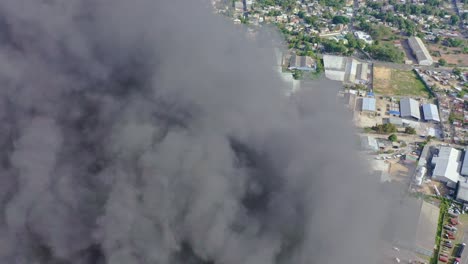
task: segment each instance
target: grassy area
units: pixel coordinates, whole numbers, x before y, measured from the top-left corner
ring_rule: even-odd
[[[430,262],[431,264],[435,264],[439,263],[438,256],[439,258],[439,253],[441,249],[441,245],[443,229],[444,222],[446,221],[446,217],[447,211],[449,207],[449,203],[447,201],[443,200],[442,200],[439,207],[440,209],[439,219],[438,224],[436,236],[436,249],[434,250],[434,254]]]
[[[412,96],[429,98],[430,96],[429,92],[426,88],[422,81],[418,78],[415,72],[406,70],[392,69],[380,67],[374,67],[374,91],[379,94],[402,96]]]

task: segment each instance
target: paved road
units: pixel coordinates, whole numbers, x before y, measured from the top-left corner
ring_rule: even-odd
[[[460,262],[462,264],[468,264],[468,254],[466,246],[462,255],[462,258]],[[462,243],[468,244],[468,228],[464,228],[464,232],[463,237],[461,244]]]

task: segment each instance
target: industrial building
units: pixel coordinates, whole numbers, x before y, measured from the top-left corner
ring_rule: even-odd
[[[456,195],[456,199],[464,202],[468,202],[468,179],[465,178],[458,182],[457,186]]]
[[[468,176],[468,153],[466,149],[465,148],[463,161],[461,169],[461,175],[466,176]]]
[[[325,76],[329,79],[351,84],[364,84],[369,82],[370,70],[369,63],[361,62],[355,59],[348,57],[337,56],[331,55],[324,55],[323,59],[325,71]]]
[[[371,136],[362,136],[361,139],[361,146],[363,150],[377,151],[379,148],[378,144],[377,139]]]
[[[454,148],[444,146],[439,149],[439,153],[432,158],[432,165],[435,166],[432,174],[433,179],[443,182],[452,184],[458,182],[460,177],[462,176],[458,173],[460,166],[461,151]]]
[[[420,112],[419,103],[415,100],[411,98],[402,98],[400,101],[400,113],[401,117],[410,118],[412,118],[418,120],[420,119]]]
[[[403,125],[403,121],[402,119],[398,117],[399,118],[395,117],[391,117],[387,118],[383,118],[382,120],[384,125],[385,124],[392,124],[398,127],[402,127]]]
[[[288,69],[291,70],[314,71],[316,71],[316,61],[310,57],[308,56],[299,56],[295,54],[291,56],[290,63]]]
[[[408,43],[412,51],[412,52],[416,58],[419,65],[424,65],[428,66],[432,65],[434,61],[430,54],[425,45],[420,38],[416,37],[411,37],[408,39]]]
[[[362,111],[365,112],[375,112],[376,110],[376,99],[374,98],[369,98],[365,97],[367,98],[362,98]]]
[[[440,119],[438,109],[436,105],[432,104],[423,104],[422,106],[424,118],[425,121],[432,122],[440,122]]]

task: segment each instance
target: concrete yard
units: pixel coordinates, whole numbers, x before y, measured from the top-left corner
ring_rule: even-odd
[[[400,162],[391,162],[389,172],[392,179],[393,180],[409,184],[411,177],[414,173],[415,167],[416,169],[415,163],[404,164]]]
[[[416,235],[416,239],[419,245],[418,246],[425,249],[429,249],[434,247],[439,215],[439,208],[432,204],[425,202],[422,204],[419,221],[417,227],[418,229]]]

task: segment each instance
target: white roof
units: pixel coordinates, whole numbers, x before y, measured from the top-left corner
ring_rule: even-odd
[[[330,55],[324,55],[323,60],[325,71],[325,76],[329,79],[346,82],[353,83],[358,83],[364,81],[368,81],[368,69],[369,65],[367,63],[356,60],[350,57],[346,57]]]
[[[363,136],[361,139],[361,145],[363,149],[367,150],[371,150],[375,151],[379,149],[377,141],[374,137],[368,136]]]
[[[425,121],[435,121],[440,122],[440,119],[437,106],[433,104],[423,104],[422,107]]]
[[[465,149],[464,153],[464,157],[462,166],[461,170],[461,174],[465,176],[468,176],[468,153],[466,149]]]
[[[361,66],[360,79],[365,80],[369,79],[368,78],[368,65],[367,63],[364,63],[360,64]]]
[[[458,188],[456,197],[457,201],[459,199],[464,201],[468,201],[468,183],[466,178],[465,178],[461,180]]]
[[[419,120],[420,118],[419,103],[415,100],[411,98],[402,98],[400,101],[400,111],[401,117],[411,117],[415,118]]]
[[[460,165],[459,160],[461,155],[460,151],[454,148],[444,146],[440,148],[438,157],[432,157],[432,163],[436,165],[433,172],[433,176],[438,180],[445,182],[456,182],[460,179],[460,175],[458,171]]]
[[[339,56],[327,55],[323,55],[324,68],[327,69],[334,70],[332,69],[337,70],[343,71],[345,70],[346,58]]]
[[[376,99],[374,98],[363,98],[362,105],[362,111],[376,111]]]

